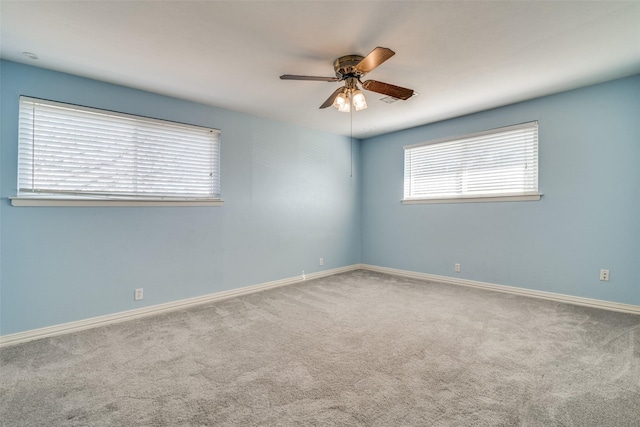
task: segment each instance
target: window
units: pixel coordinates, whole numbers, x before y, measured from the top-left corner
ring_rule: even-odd
[[[405,159],[404,196],[403,203],[416,203],[472,201],[531,200],[539,200],[538,185],[538,126],[536,121],[454,138],[450,138],[404,147]]]
[[[18,196],[11,201],[15,205],[46,204],[33,202],[52,201],[56,204],[79,204],[83,201],[114,201],[118,204],[164,205],[168,203],[211,205],[220,204],[220,184],[219,175],[220,153],[219,130],[25,97],[21,97],[19,115]]]

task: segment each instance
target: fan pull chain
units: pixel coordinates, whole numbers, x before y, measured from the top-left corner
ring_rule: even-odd
[[[350,164],[351,168],[350,177],[353,178],[353,108],[351,108],[350,111],[350,141],[351,159]]]

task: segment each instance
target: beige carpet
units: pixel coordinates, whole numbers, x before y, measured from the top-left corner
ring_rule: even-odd
[[[363,271],[356,271],[125,323],[0,349],[0,419],[3,426],[462,426],[640,426],[640,317],[475,289],[401,278]]]

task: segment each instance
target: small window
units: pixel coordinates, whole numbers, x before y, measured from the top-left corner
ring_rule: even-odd
[[[440,140],[404,147],[405,159],[404,196],[403,203],[451,202],[460,201],[536,200],[540,198],[538,191],[538,128],[537,121],[459,137]]]
[[[85,200],[215,202],[220,202],[220,183],[219,176],[220,154],[219,130],[25,97],[20,97],[18,168],[18,199],[67,199],[72,201]]]

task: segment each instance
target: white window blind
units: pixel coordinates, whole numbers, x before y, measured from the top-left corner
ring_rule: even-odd
[[[18,197],[75,198],[104,198],[122,200],[220,200],[220,182],[219,177],[220,153],[219,130],[31,98],[21,96],[19,116]]]
[[[469,198],[522,196],[538,194],[538,126],[536,121],[455,138],[435,141],[405,147],[404,201],[427,199],[456,199]]]

